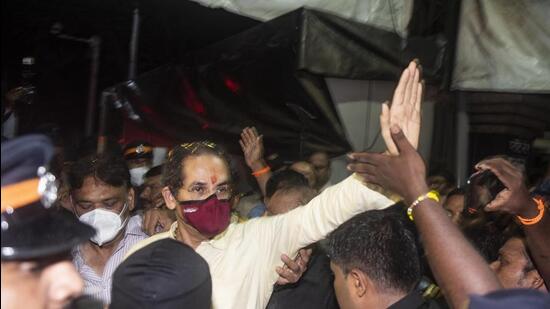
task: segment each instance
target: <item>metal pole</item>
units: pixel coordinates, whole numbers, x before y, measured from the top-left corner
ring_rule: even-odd
[[[136,6],[133,13],[133,22],[131,39],[129,49],[130,51],[129,60],[128,80],[135,78],[137,61],[138,40],[139,36],[139,10]]]
[[[467,99],[465,93],[459,92],[456,97],[457,111],[456,118],[457,116],[456,147],[456,162],[457,160],[456,169],[456,182],[458,186],[463,186],[468,175],[469,149],[469,119],[467,111]]]
[[[101,154],[105,151],[107,124],[107,103],[110,98],[113,94],[112,90],[110,89],[102,92],[99,108],[99,117],[98,136],[97,153]]]
[[[95,110],[97,90],[97,77],[98,73],[100,56],[101,40],[99,36],[92,36],[88,42],[92,52],[92,56],[90,72],[89,90],[85,124],[85,136],[88,137],[92,135],[93,131],[95,116]]]

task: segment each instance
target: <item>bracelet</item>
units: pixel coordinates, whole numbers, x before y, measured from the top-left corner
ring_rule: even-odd
[[[539,212],[534,218],[524,218],[518,215],[516,217],[521,224],[524,225],[533,225],[541,221],[544,215],[545,210],[545,206],[543,200],[540,198],[533,198],[533,199],[537,205],[537,208]]]
[[[439,199],[439,194],[437,191],[433,190],[426,193],[424,194],[419,196],[410,206],[407,210],[407,214],[410,220],[414,221],[413,215],[412,214],[413,208],[419,204],[421,202],[427,199],[430,199],[439,202],[440,198]]]
[[[253,172],[252,175],[256,177],[260,176],[267,173],[271,170],[271,167],[269,166],[267,166],[259,170]]]

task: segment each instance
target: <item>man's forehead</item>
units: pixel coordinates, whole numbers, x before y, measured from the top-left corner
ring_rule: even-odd
[[[303,191],[299,189],[292,188],[290,189],[280,189],[276,191],[275,192],[272,197],[277,197],[281,199],[290,200],[292,199],[297,200],[301,200],[304,193]]]
[[[229,179],[229,171],[227,166],[224,161],[215,156],[205,155],[203,156],[194,156],[184,160],[182,174],[184,181],[187,184],[198,182],[207,183],[214,183],[227,182]]]
[[[74,194],[79,195],[104,194],[118,194],[125,193],[127,188],[124,186],[117,187],[108,184],[95,177],[90,176],[85,178],[81,188],[74,190]]]
[[[328,154],[327,154],[323,152],[319,152],[312,154],[310,157],[310,161],[328,161],[329,159]]]
[[[4,271],[11,270],[12,270],[18,267],[22,262],[22,261],[13,260],[11,261],[3,261],[1,262],[2,272],[4,275]]]
[[[147,177],[145,179],[145,184],[153,184],[160,183],[161,181],[162,175],[155,175],[157,176],[153,176]]]
[[[517,256],[518,255],[526,255],[527,253],[525,249],[525,246],[522,239],[514,237],[506,241],[504,245],[501,249],[502,252],[506,254]]]
[[[328,160],[320,159],[313,159],[309,162],[316,168],[321,168],[328,167],[329,163],[329,161]]]

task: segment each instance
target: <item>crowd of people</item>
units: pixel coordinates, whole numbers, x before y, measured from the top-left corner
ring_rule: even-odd
[[[503,155],[478,162],[466,188],[457,188],[444,178],[426,174],[426,166],[418,152],[423,84],[420,65],[414,60],[404,69],[390,103],[383,103],[379,126],[387,149],[384,153],[357,152],[348,154],[348,170],[353,174],[336,185],[330,182],[331,160],[325,152],[313,152],[303,159],[281,167],[270,166],[264,156],[263,136],[254,127],[244,127],[239,142],[257,192],[238,192],[236,166],[221,146],[209,141],[192,141],[173,146],[160,166],[153,166],[153,145],[137,140],[124,146],[108,145],[99,151],[93,147],[80,151],[76,161],[57,163],[51,174],[46,167],[59,160],[49,138],[42,135],[29,135],[2,142],[2,308],[449,308],[550,308],[548,289],[550,282],[550,167],[537,183],[527,183],[524,168]]]

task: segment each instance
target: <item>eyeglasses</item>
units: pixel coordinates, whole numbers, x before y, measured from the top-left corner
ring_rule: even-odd
[[[219,200],[226,200],[231,198],[233,191],[230,184],[221,184],[216,187],[212,193],[205,184],[194,184],[187,190],[191,195],[191,200],[202,200],[209,197],[214,193]]]

